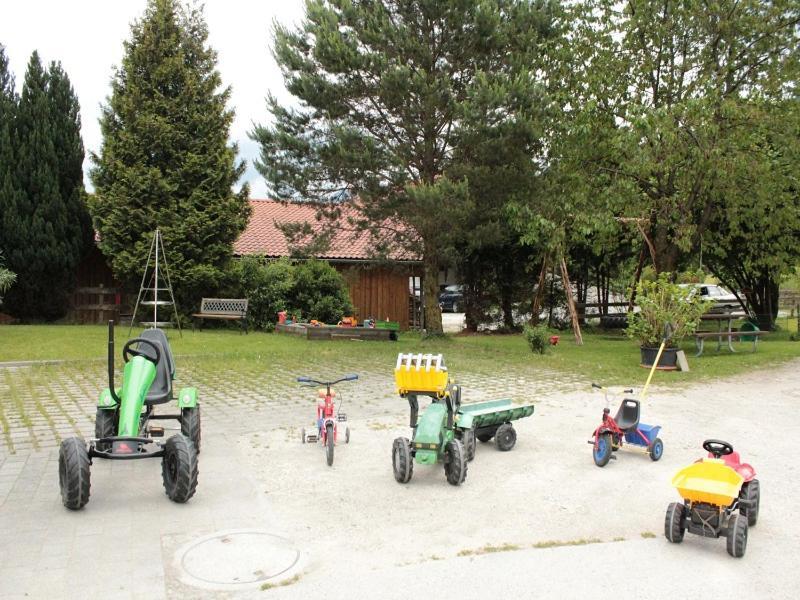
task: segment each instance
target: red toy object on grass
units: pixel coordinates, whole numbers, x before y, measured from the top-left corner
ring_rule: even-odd
[[[559,340],[559,336],[557,335],[552,335],[551,337],[550,335],[549,341],[551,345],[555,346],[558,344]]]

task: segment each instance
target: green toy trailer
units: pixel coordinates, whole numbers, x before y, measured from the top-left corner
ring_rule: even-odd
[[[509,399],[461,405],[461,387],[450,381],[442,355],[399,354],[395,370],[397,393],[408,400],[410,408],[410,425],[413,431],[411,441],[403,437],[394,439],[392,455],[394,475],[397,482],[406,483],[412,478],[414,461],[420,464],[431,464],[443,463],[447,481],[453,485],[460,485],[466,479],[467,463],[474,458],[477,439],[485,443],[495,437],[497,448],[503,451],[511,450],[516,442],[516,433],[510,421],[533,415],[534,405],[514,406]],[[432,401],[420,415],[419,396],[429,396]]]

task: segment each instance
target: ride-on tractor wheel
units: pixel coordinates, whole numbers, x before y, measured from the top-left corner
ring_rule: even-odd
[[[326,461],[328,466],[332,466],[334,461],[334,450],[335,440],[334,429],[333,424],[329,423],[326,426]]]
[[[164,447],[165,454],[162,459],[162,479],[166,493],[171,500],[178,503],[185,503],[194,495],[198,481],[198,466],[197,453],[194,446],[188,438],[181,434],[176,434],[169,438]]]
[[[685,531],[685,505],[682,503],[674,502],[669,505],[666,513],[664,530],[666,538],[673,543],[680,543],[683,539]]]
[[[77,510],[85,506],[89,499],[90,493],[90,465],[88,452],[82,439],[72,437],[62,441],[59,452],[59,480],[62,502],[65,507],[72,510]]]
[[[748,535],[748,530],[747,517],[742,514],[737,512],[731,516],[728,523],[727,538],[727,551],[732,557],[739,558],[745,554]]]
[[[200,405],[192,407],[183,408],[181,412],[181,433],[189,439],[194,445],[196,451],[199,455],[200,450],[201,434],[201,420]]]
[[[484,443],[488,443],[494,437],[493,434],[488,434],[484,433],[477,436],[477,438],[480,442]]]
[[[663,453],[663,443],[659,438],[655,438],[652,443],[648,446],[647,450],[652,461],[658,461],[662,457]]]
[[[413,473],[413,459],[410,448],[410,441],[406,438],[401,437],[395,439],[393,443],[392,454],[392,460],[394,476],[397,482],[402,483],[406,483],[411,480]]]
[[[467,472],[468,461],[466,459],[466,452],[462,443],[458,440],[452,440],[446,445],[445,454],[444,468],[447,480],[451,485],[459,485],[464,482]]]
[[[477,443],[476,438],[474,431],[465,431],[464,435],[462,440],[464,445],[468,461],[472,461],[475,456]]]
[[[746,516],[749,527],[755,526],[757,522],[760,502],[760,485],[758,479],[754,479],[749,482],[744,484],[741,490],[740,497],[748,502],[749,506],[742,506],[741,513]]]
[[[498,427],[495,436],[495,443],[498,449],[502,451],[510,451],[515,445],[517,437],[513,427],[510,423],[506,423]]]
[[[118,416],[119,416],[118,409],[104,409],[98,408],[96,412],[95,433],[95,438],[102,438],[115,436],[117,432]],[[96,446],[99,451],[108,451],[112,445],[107,442],[98,442]]]
[[[593,456],[595,464],[600,467],[604,467],[609,462],[611,455],[613,446],[613,442],[611,433],[605,433],[600,435],[593,448]]]

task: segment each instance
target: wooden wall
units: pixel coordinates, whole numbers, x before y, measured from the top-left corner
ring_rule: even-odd
[[[356,316],[360,322],[367,318],[395,321],[399,322],[401,330],[407,330],[409,326],[409,304],[410,300],[409,277],[413,274],[419,275],[420,267],[406,266],[384,266],[354,265],[350,263],[332,263],[343,275],[348,284],[351,300],[356,310]]]
[[[107,264],[105,258],[95,245],[78,266],[77,273],[77,286],[71,297],[69,318],[78,323],[105,323],[110,319],[119,320],[120,304],[125,301],[121,294],[121,288],[119,284],[114,278],[110,268]]]

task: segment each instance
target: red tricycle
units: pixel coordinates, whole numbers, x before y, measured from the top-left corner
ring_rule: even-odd
[[[341,412],[341,401],[337,411],[334,401],[336,393],[330,386],[346,381],[353,381],[358,379],[358,374],[350,374],[334,381],[325,382],[303,377],[298,377],[296,382],[312,385],[320,385],[326,388],[318,390],[320,401],[317,406],[316,433],[307,433],[306,429],[302,428],[302,442],[316,443],[321,442],[326,451],[326,460],[328,465],[332,466],[334,458],[334,449],[338,436],[338,423],[344,423],[345,431],[345,443],[349,443],[350,435],[346,414]]]

